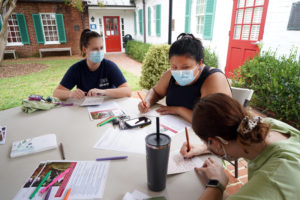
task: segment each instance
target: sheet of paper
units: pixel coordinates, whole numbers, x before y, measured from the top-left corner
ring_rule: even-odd
[[[107,102],[105,102],[98,106],[89,106],[88,109],[89,115],[91,120],[98,120],[105,119],[112,116],[120,116],[125,114],[121,109],[119,105],[115,102],[111,101]]]
[[[101,105],[104,100],[104,97],[85,97],[83,102],[82,102],[80,106],[88,106]]]
[[[195,167],[202,167],[203,163],[204,163],[201,157],[195,157],[191,159],[184,159],[183,157],[178,150],[176,151],[170,152],[168,166],[168,170],[167,174],[174,174],[186,172],[194,170]]]
[[[14,200],[29,199],[29,197],[35,189],[39,184],[45,175],[51,170],[51,174],[47,180],[42,186],[40,190],[41,190],[49,184],[61,173],[70,167],[71,169],[63,178],[53,185],[49,199],[59,200],[64,198],[69,188],[73,188],[69,199],[89,199],[102,198],[103,196],[105,186],[108,172],[109,168],[109,161],[100,162],[92,161],[48,161],[46,162],[41,162],[34,172],[17,194],[14,198]],[[42,195],[39,193],[36,194],[33,199],[36,200],[40,200],[45,198],[47,191]]]
[[[160,126],[166,130],[161,132],[169,131],[174,133],[174,134],[178,133],[182,131],[187,127],[187,128],[191,126],[192,125],[188,122],[177,116],[171,115],[162,115],[160,118]]]
[[[124,196],[122,200],[143,200],[151,197],[137,190],[135,190],[131,193],[127,192]]]

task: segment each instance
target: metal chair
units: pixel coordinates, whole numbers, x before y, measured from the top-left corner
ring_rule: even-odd
[[[254,90],[250,89],[243,88],[231,87],[232,93],[232,98],[236,100],[242,105],[245,107],[247,107],[252,97]],[[238,159],[237,159],[233,162],[235,163],[230,163],[234,166],[235,170],[235,178],[238,178]]]

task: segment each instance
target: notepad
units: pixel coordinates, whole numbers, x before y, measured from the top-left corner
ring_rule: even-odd
[[[85,97],[84,101],[82,102],[80,106],[92,106],[101,105],[104,100],[104,97]]]
[[[39,137],[30,138],[14,142],[13,141],[10,157],[13,158],[26,155],[48,150],[52,149],[57,148],[56,135],[54,134],[46,134],[48,135],[37,136]]]

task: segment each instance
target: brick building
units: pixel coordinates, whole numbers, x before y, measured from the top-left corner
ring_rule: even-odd
[[[39,52],[39,49],[54,48],[71,48],[72,54],[80,54],[79,45],[80,35],[82,30],[89,27],[87,9],[82,13],[76,9],[66,5],[63,0],[18,0],[16,8],[9,21],[7,47],[6,45],[6,50],[15,50],[18,57],[38,56]],[[68,55],[70,52],[50,52],[47,54],[51,54]]]

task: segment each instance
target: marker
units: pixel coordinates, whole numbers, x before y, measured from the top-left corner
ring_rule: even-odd
[[[101,158],[97,158],[96,161],[100,161],[113,160],[126,159],[129,157],[127,156],[118,156],[114,157],[109,157]]]
[[[185,127],[186,138],[187,142],[187,152],[189,152],[191,148],[190,149],[189,137],[187,129],[187,127]]]
[[[65,156],[63,146],[61,142],[59,148],[60,150],[62,159],[65,160]]]
[[[64,196],[64,200],[68,200],[70,194],[72,190],[72,188],[69,188],[69,189],[65,197]]]
[[[137,93],[143,104],[145,108],[147,108],[146,104],[144,100],[138,91]]]
[[[115,117],[111,117],[113,118],[110,118],[104,122],[99,125],[96,126],[101,126],[106,124],[115,119],[117,118]]]
[[[58,176],[46,187],[42,190],[39,192],[42,194],[50,187],[58,181],[60,180],[58,179],[60,179],[66,174],[70,171],[71,168],[69,168],[67,169]]]
[[[101,120],[98,124],[97,122],[97,126],[99,126],[101,124],[114,117],[115,116],[111,116],[107,118],[102,121]]]
[[[48,178],[50,175],[52,171],[50,170],[47,174],[42,180],[38,186],[30,196],[30,199],[32,199],[38,191],[43,184]]]
[[[48,191],[46,195],[44,200],[48,200],[52,189],[52,186],[51,186]]]

